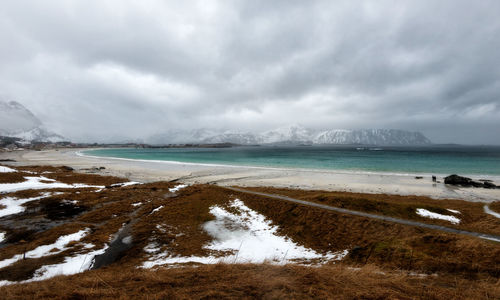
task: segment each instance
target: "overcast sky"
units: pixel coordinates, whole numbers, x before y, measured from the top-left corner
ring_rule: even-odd
[[[99,141],[124,137],[138,138],[173,128],[197,128],[206,127],[256,131],[296,123],[313,128],[391,128],[421,131],[434,142],[500,144],[500,1],[421,1],[254,1],[120,1],[43,1],[3,0],[0,11],[0,98],[21,102],[41,119],[48,128],[74,140]]]

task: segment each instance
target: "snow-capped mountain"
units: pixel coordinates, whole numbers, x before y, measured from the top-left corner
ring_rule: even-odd
[[[258,139],[260,144],[285,143],[289,142],[296,143],[304,143],[311,142],[314,135],[314,131],[306,128],[299,125],[293,125],[289,126],[281,127],[277,129],[264,132],[258,135]]]
[[[226,131],[222,131],[203,129],[192,131],[183,132],[181,131],[173,132],[163,135],[158,135],[151,141],[158,144],[167,143],[230,143],[246,145],[263,144],[287,144],[291,145],[306,144],[353,144],[376,145],[424,145],[432,143],[424,135],[418,132],[389,129],[339,130],[341,129],[321,130],[314,130],[303,127],[299,125],[291,125],[273,130],[257,133]]]
[[[160,134],[156,134],[146,139],[146,143],[157,144],[163,144],[167,143],[172,144],[195,143],[199,143],[204,140],[211,137],[221,134],[221,132],[216,130],[201,128],[203,129],[189,130],[176,130],[172,129]]]
[[[18,102],[12,101],[8,102],[0,101],[0,136],[16,137],[28,141],[56,142],[63,141],[63,137],[45,129],[41,121],[30,111]]]
[[[423,145],[432,143],[422,133],[391,129],[366,129],[362,130],[327,130],[319,133],[313,138],[313,143],[318,144],[356,144],[379,145]]]

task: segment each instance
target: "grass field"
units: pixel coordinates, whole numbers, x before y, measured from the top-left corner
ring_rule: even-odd
[[[7,298],[145,298],[152,299],[175,298],[298,298],[427,299],[497,299],[500,294],[500,243],[481,239],[343,214],[264,197],[235,192],[215,185],[196,185],[174,189],[179,183],[159,182],[145,184],[129,183],[127,179],[74,172],[63,167],[18,167],[16,172],[0,173],[0,189],[25,182],[27,177],[40,177],[37,189],[21,189],[0,193],[0,211],[15,208],[22,211],[0,217],[0,231],[4,236],[0,251],[0,292]],[[482,204],[456,200],[436,200],[424,197],[345,193],[264,188],[253,189],[339,207],[486,233],[500,235],[500,220],[483,212]],[[221,234],[237,235],[242,233],[258,235],[265,230],[300,247],[321,255],[346,251],[347,255],[340,260],[287,260],[288,249],[280,260],[272,257],[262,263],[246,263],[237,257],[252,246],[243,240],[240,246],[222,251],[206,246],[217,244],[220,237],[207,230],[207,224],[223,225]],[[460,219],[460,224],[422,217],[415,213],[418,207],[444,215],[454,215]],[[258,216],[266,219],[259,230],[252,231],[251,218]],[[91,271],[93,259],[104,254],[102,267]],[[245,209],[234,206],[235,198],[243,201]],[[76,232],[83,232],[81,237],[70,239]],[[498,212],[498,202],[489,206]],[[153,267],[144,267],[146,262],[155,262]],[[214,213],[215,210],[224,213],[223,217]],[[56,276],[60,274],[75,274],[68,276]]]

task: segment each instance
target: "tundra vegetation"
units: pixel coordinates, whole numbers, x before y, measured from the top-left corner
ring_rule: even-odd
[[[238,192],[214,185],[181,186],[176,182],[135,183],[123,178],[82,173],[67,167],[10,167],[13,171],[0,172],[0,211],[12,209],[0,218],[0,294],[9,299],[44,298],[58,299],[79,298],[292,298],[443,299],[497,299],[500,294],[500,242],[339,213],[256,195]],[[500,220],[484,211],[483,204],[450,199],[437,200],[424,197],[268,188],[251,188],[251,190],[287,196],[316,203],[500,236]],[[282,255],[255,262],[242,254],[253,246],[242,240],[240,247],[223,249],[220,234],[249,232],[258,237],[265,231],[293,243],[295,249],[307,249],[317,254],[313,259],[292,257],[290,248]],[[445,218],[430,218],[418,213],[419,209],[443,216],[452,216],[460,222],[450,222]],[[224,226],[224,232],[215,233],[206,224]],[[489,205],[491,210],[500,212],[500,201]],[[26,182],[37,183],[25,188],[17,188]],[[26,178],[38,178],[35,182]]]

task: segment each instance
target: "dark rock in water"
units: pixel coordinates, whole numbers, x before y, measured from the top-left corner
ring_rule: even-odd
[[[472,180],[471,178],[464,177],[455,174],[445,177],[445,184],[456,185],[462,186],[465,187],[482,187],[492,189],[497,188],[497,186],[491,182],[487,181],[481,182]]]
[[[99,170],[103,170],[107,168],[104,167],[103,166],[99,167]]]
[[[497,186],[491,182],[489,181],[485,181],[483,184],[484,187],[490,189],[494,189],[499,187]]]
[[[432,177],[432,181],[435,182],[437,181],[437,177],[433,175]]]
[[[421,176],[416,176],[415,179],[423,179],[423,177]]]
[[[456,185],[465,186],[467,187],[472,185],[473,180],[470,178],[459,176],[455,174],[454,174],[444,178],[444,182],[445,184]]]
[[[66,171],[72,171],[75,170],[71,167],[67,166],[62,166],[62,170],[63,169]]]

